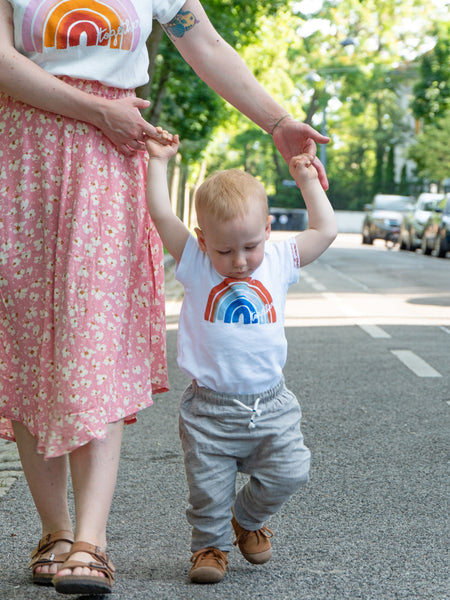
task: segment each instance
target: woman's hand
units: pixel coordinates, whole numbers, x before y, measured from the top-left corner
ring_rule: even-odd
[[[145,120],[140,113],[140,109],[144,109],[149,106],[150,102],[133,96],[113,100],[102,100],[101,105],[96,118],[92,121],[111,141],[123,153],[129,156],[138,151],[145,150],[145,138],[153,138],[162,144],[170,143],[171,139],[163,135],[163,130],[159,127],[156,128]]]
[[[199,0],[186,0],[181,12],[184,19],[180,19],[178,14],[170,23],[164,25],[165,30],[180,53],[201,79],[221,96],[265,131],[271,133],[274,123],[284,113],[283,109],[264,89],[258,82],[239,55],[217,32],[209,20]],[[289,117],[280,121],[273,132],[274,143],[288,165],[292,156],[307,152],[316,157],[316,143],[328,143],[329,138],[322,135],[306,124]],[[321,184],[325,190],[329,188],[325,170],[319,160],[315,157],[314,164],[318,171]]]
[[[325,169],[316,155],[316,143],[329,143],[329,138],[324,136],[308,125],[299,121],[295,121],[291,116],[282,120],[275,128],[273,132],[273,139],[276,147],[288,164],[290,164],[291,158],[300,154],[309,154],[314,158],[313,164],[317,171],[320,183],[325,191],[329,188]]]

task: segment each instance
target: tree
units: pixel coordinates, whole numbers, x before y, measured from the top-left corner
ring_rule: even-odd
[[[144,115],[147,119],[179,134],[184,143],[182,149],[186,159],[194,158],[205,147],[212,134],[213,129],[225,119],[229,109],[223,101],[203,83],[181,57],[167,36],[163,36],[160,26],[155,22],[153,31],[147,42],[150,58],[149,75],[150,83],[139,90],[141,97],[149,98],[152,103]],[[259,17],[264,14],[274,14],[281,7],[287,4],[289,0],[277,0],[249,2],[245,0],[206,0],[202,3],[211,20],[221,35],[238,50],[242,51],[245,46],[254,41]]]
[[[405,141],[408,132],[412,132],[412,119],[408,119],[407,106],[402,101],[411,87],[417,72],[410,58],[421,53],[422,43],[426,38],[427,26],[426,19],[433,7],[431,2],[418,2],[414,0],[369,0],[363,3],[352,0],[342,0],[338,3],[324,2],[323,13],[332,25],[330,30],[341,43],[348,38],[356,43],[350,55],[351,61],[346,65],[346,53],[336,50],[332,53],[333,61],[327,74],[328,82],[327,87],[342,103],[335,115],[329,111],[328,118],[331,133],[340,143],[339,151],[330,147],[329,178],[332,190],[343,173],[334,170],[341,162],[332,160],[333,152],[343,153],[343,139],[352,144],[357,131],[364,131],[365,137],[360,139],[363,150],[359,159],[365,162],[362,169],[349,169],[356,175],[359,171],[366,179],[366,187],[360,186],[359,207],[370,200],[371,195],[388,188],[387,169],[393,166],[389,156],[397,145]],[[422,33],[411,30],[411,22],[421,23]],[[322,31],[315,34],[323,36]],[[351,129],[348,136],[346,129]],[[419,15],[423,9],[424,16]]]
[[[445,115],[425,125],[422,133],[417,136],[417,143],[410,149],[410,155],[416,162],[418,169],[418,174],[426,179],[430,182],[436,182],[441,190],[442,189],[444,180],[450,177],[450,153],[449,149],[450,131],[450,111],[447,109]]]
[[[332,141],[326,149],[331,200],[336,208],[359,208],[392,180],[394,150],[408,134],[413,135],[412,116],[403,100],[411,92],[417,73],[413,58],[423,54],[432,27],[435,7],[431,0],[335,0],[318,3],[314,13],[293,12],[291,1],[208,0],[204,2],[206,10],[219,31],[238,51],[263,85],[294,117],[309,122],[319,130],[324,112]],[[166,36],[156,41],[151,48],[158,47],[151,86],[149,120],[181,134],[184,169],[190,169],[180,180],[188,179],[195,186],[199,177],[213,169],[235,166],[244,168],[261,178],[269,192],[284,202],[299,201],[291,197],[292,190],[283,186],[283,181],[290,178],[287,166],[275,149],[270,137],[211,92],[182,60]],[[293,4],[302,9],[303,2]]]
[[[257,43],[245,48],[246,61],[251,65],[253,56],[259,79],[268,75],[269,84],[278,84],[284,91],[278,98],[297,118],[302,118],[320,130],[326,110],[328,132],[333,139],[326,151],[328,162],[327,167],[334,206],[359,208],[371,199],[373,193],[381,191],[392,179],[394,150],[412,130],[412,120],[402,100],[417,73],[411,58],[421,53],[430,26],[428,20],[434,7],[431,1],[413,0],[341,0],[324,2],[313,14],[284,12],[286,27],[280,25],[281,13],[265,21],[258,34]],[[283,164],[277,165],[278,172],[273,180],[278,195],[282,195],[281,183],[286,176]],[[276,50],[277,58],[273,58],[264,37],[264,30],[271,28],[274,39],[272,46]],[[411,30],[411,22],[420,23],[421,33]],[[275,72],[270,66],[275,59],[279,67]],[[279,41],[274,32],[282,31],[284,35]],[[268,53],[269,61],[262,59],[264,53]]]
[[[450,109],[450,22],[441,22],[436,25],[435,33],[437,38],[437,42],[433,49],[423,55],[419,63],[420,75],[420,79],[414,88],[415,99],[412,103],[412,108],[417,119],[423,119],[425,123],[431,123],[445,113]]]

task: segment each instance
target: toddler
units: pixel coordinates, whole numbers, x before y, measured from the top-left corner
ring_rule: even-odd
[[[225,576],[231,545],[231,525],[241,552],[250,563],[261,564],[270,560],[272,531],[264,525],[308,478],[310,453],[304,443],[300,428],[301,411],[297,398],[285,386],[283,372],[287,351],[284,323],[285,304],[288,287],[298,281],[300,267],[311,263],[329,247],[337,233],[334,212],[321,185],[310,155],[292,157],[290,171],[303,195],[308,213],[309,228],[286,241],[266,244],[271,230],[267,196],[262,183],[244,171],[231,170],[215,173],[199,187],[195,201],[198,225],[195,238],[171,209],[167,181],[167,164],[178,150],[179,138],[162,132],[169,144],[165,146],[148,138],[146,144],[150,157],[148,167],[147,200],[150,213],[165,246],[177,263],[176,277],[184,286],[184,297],[179,322],[178,345],[178,365],[193,380],[182,396],[180,411],[180,431],[189,491],[188,521],[192,526],[191,582],[216,583]],[[236,472],[248,474],[249,480],[236,495]]]

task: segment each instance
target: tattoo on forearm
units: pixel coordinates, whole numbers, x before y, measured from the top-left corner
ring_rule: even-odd
[[[186,32],[194,27],[199,21],[191,11],[182,11],[180,10],[171,21],[163,26],[163,28],[169,36],[176,38],[181,38]]]

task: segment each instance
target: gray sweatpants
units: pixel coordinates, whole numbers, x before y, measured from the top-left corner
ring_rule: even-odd
[[[189,491],[189,507],[186,514],[188,521],[193,527],[191,548],[193,552],[210,546],[225,551],[231,550],[231,528],[230,523],[232,507],[239,525],[248,530],[258,530],[271,515],[275,514],[296,490],[308,481],[310,452],[304,444],[300,428],[301,410],[295,395],[287,389],[282,379],[278,385],[263,394],[240,396],[217,393],[207,388],[199,387],[194,380],[183,394],[180,409],[180,435],[185,457],[185,466]],[[236,472],[248,473],[249,479],[236,495]]]

